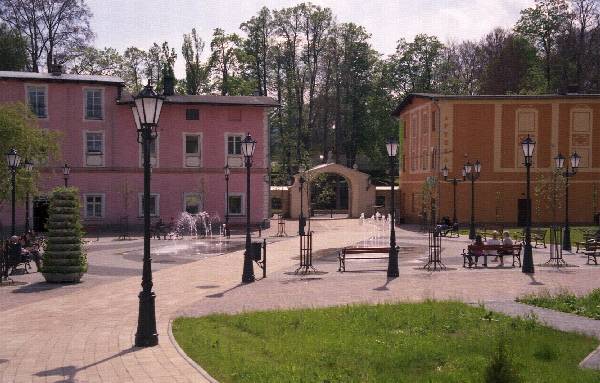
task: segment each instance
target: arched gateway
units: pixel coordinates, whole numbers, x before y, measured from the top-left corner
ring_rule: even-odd
[[[348,216],[354,218],[358,218],[362,212],[369,214],[372,212],[376,193],[375,187],[370,183],[370,175],[347,167],[339,164],[331,163],[316,166],[304,172],[305,181],[304,188],[303,205],[304,215],[308,216],[309,212],[310,200],[307,196],[311,189],[310,181],[322,174],[335,174],[345,178],[348,184]],[[301,198],[299,186],[300,174],[294,175],[294,183],[289,189],[290,218],[298,218],[300,212]]]

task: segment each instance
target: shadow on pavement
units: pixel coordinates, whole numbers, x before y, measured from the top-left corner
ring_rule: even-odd
[[[224,291],[206,296],[208,298],[222,298],[225,294],[234,290],[244,285],[243,283],[240,283]]]
[[[58,289],[63,287],[65,284],[54,283],[40,282],[29,284],[18,288],[12,291],[12,293],[33,293]]]
[[[116,354],[93,363],[78,368],[72,365],[60,367],[54,369],[42,371],[36,373],[33,375],[40,377],[62,376],[64,379],[55,381],[54,383],[79,383],[75,378],[77,373],[86,369],[92,367],[110,360],[127,354],[138,350],[138,348],[132,346],[131,348],[122,351]]]

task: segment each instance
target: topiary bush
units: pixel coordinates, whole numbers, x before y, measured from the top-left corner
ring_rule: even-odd
[[[77,189],[60,187],[53,190],[50,200],[49,209],[49,217],[47,225],[47,243],[43,258],[42,272],[47,282],[55,283],[70,282],[78,282],[87,270],[87,259],[82,243],[83,232],[80,220],[80,213],[79,194]]]

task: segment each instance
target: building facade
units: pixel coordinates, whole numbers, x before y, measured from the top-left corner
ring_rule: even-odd
[[[114,77],[14,72],[0,72],[0,103],[26,102],[37,116],[39,127],[60,132],[61,157],[46,164],[35,164],[40,172],[39,185],[40,195],[36,196],[28,214],[38,230],[43,226],[44,204],[49,190],[63,184],[62,167],[66,162],[71,168],[69,186],[77,187],[81,193],[82,215],[86,226],[110,229],[125,222],[134,227],[142,224],[143,171],[141,146],[137,141],[137,133],[132,111],[133,98],[123,91],[123,80]],[[161,112],[158,133],[151,150],[152,176],[151,212],[156,218],[160,217],[166,222],[186,211],[193,214],[205,211],[217,219],[224,220],[226,205],[226,188],[223,168],[227,163],[232,169],[229,184],[229,208],[230,222],[243,224],[246,217],[246,175],[241,150],[241,142],[248,132],[257,142],[251,172],[251,221],[256,224],[266,222],[270,216],[269,165],[270,161],[268,115],[270,109],[277,106],[276,100],[266,97],[218,96],[208,95],[182,96],[167,92],[167,96]],[[10,203],[6,200],[0,212],[0,219],[6,228],[10,224]],[[19,206],[17,213],[17,224],[22,228],[26,213],[23,206]]]
[[[595,215],[600,211],[598,193],[600,186],[600,95],[571,94],[530,96],[518,95],[494,96],[466,96],[423,94],[409,94],[392,114],[399,119],[403,144],[400,175],[401,199],[401,213],[407,222],[419,222],[424,214],[453,217],[453,185],[444,181],[440,170],[446,166],[449,170],[449,178],[462,178],[461,169],[466,162],[481,161],[481,176],[475,183],[475,220],[480,223],[517,224],[524,219],[526,208],[526,174],[520,142],[529,135],[536,141],[532,170],[532,219],[535,224],[564,222],[564,192],[556,196],[556,204],[550,192],[553,181],[559,192],[564,189],[553,175],[555,164],[554,158],[560,153],[567,158],[576,151],[581,157],[580,168],[575,176],[569,179],[569,215],[571,222],[580,224],[593,222]],[[457,218],[460,223],[469,223],[471,211],[471,182],[462,182],[457,185]]]

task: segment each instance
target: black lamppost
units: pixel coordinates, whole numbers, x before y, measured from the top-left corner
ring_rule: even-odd
[[[300,203],[299,226],[299,235],[301,236],[305,235],[305,230],[306,218],[304,217],[303,208],[303,187],[306,180],[305,181],[304,175],[304,171],[305,171],[303,167],[300,167],[299,171],[300,171],[299,181],[300,197]]]
[[[534,273],[534,268],[531,241],[531,208],[530,185],[530,169],[532,165],[532,160],[536,142],[528,135],[521,143],[522,149],[523,151],[526,169],[526,222],[525,233],[524,254],[524,258],[522,268],[522,273]]]
[[[143,253],[142,290],[139,294],[139,309],[137,331],[135,337],[135,347],[150,347],[158,344],[158,335],[156,329],[155,306],[155,293],[151,290],[153,286],[150,251],[150,191],[151,181],[150,145],[157,136],[157,128],[164,97],[157,94],[152,87],[149,82],[134,99],[135,104],[132,109],[138,133],[138,143],[142,143],[143,156],[144,178],[143,210],[144,222],[144,248]]]
[[[64,186],[67,187],[68,187],[68,181],[70,173],[71,170],[69,166],[65,163],[62,169],[64,178]]]
[[[574,176],[577,172],[579,166],[580,160],[580,156],[576,152],[571,155],[570,159],[571,171],[569,171],[569,165],[567,165],[563,173],[562,173],[565,178],[565,219],[562,249],[567,251],[571,251],[570,227],[569,222],[569,178]],[[562,171],[564,166],[565,158],[559,153],[557,157],[554,158],[557,170]]]
[[[456,195],[456,191],[458,183],[465,181],[466,175],[466,171],[464,167],[463,166],[462,173],[462,180],[457,178],[448,179],[449,170],[446,165],[442,170],[443,178],[444,176],[444,181],[451,183],[453,186],[453,224],[457,224],[457,216]]]
[[[474,240],[476,236],[475,225],[475,182],[480,176],[481,164],[478,159],[473,165],[468,160],[463,169],[464,171],[465,178],[471,181],[471,214],[469,235],[469,239]]]
[[[395,166],[398,144],[396,141],[390,138],[386,144],[386,147],[389,159],[390,167],[391,200],[391,216],[390,239],[390,245],[388,261],[387,278],[394,278],[399,276],[398,259],[398,255],[396,247],[395,226],[395,199],[394,195],[395,193],[394,189],[395,179]]]
[[[11,183],[12,191],[11,195],[12,199],[12,209],[11,232],[11,236],[14,236],[16,232],[15,225],[15,217],[16,205],[15,207],[16,199],[16,173],[21,161],[21,157],[20,157],[17,152],[13,147],[6,155],[7,162],[9,170],[11,173]]]
[[[242,283],[251,283],[255,281],[255,278],[253,270],[253,261],[251,255],[250,215],[251,213],[250,202],[250,169],[252,166],[252,159],[256,144],[256,141],[252,139],[251,135],[248,133],[244,140],[242,142],[242,153],[244,157],[247,176],[246,183],[246,239],[243,270],[242,279]]]
[[[29,214],[30,204],[30,200],[29,189],[27,188],[26,192],[25,221],[25,233],[29,232],[30,226]],[[24,168],[27,172],[30,175],[33,168],[33,164],[30,160],[26,160],[24,164]]]
[[[226,185],[226,202],[225,223],[225,235],[228,239],[230,237],[229,222],[229,186],[230,168],[228,164],[228,162],[224,168],[224,170]]]

